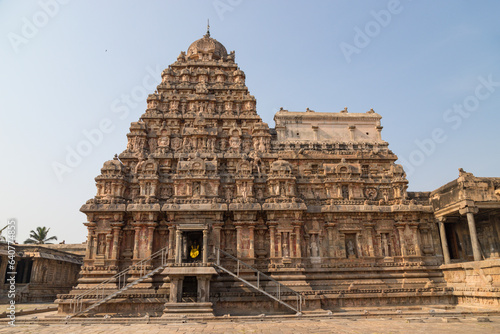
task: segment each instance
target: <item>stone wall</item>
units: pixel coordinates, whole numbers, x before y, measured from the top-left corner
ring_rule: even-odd
[[[489,260],[477,261],[449,264],[441,266],[448,287],[452,289],[453,294],[456,298],[458,305],[486,307],[500,308],[500,259]]]

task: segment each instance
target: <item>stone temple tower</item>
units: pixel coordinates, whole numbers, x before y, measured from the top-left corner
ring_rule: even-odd
[[[114,295],[88,312],[157,315],[286,312],[286,307],[244,283],[241,278],[275,297],[282,293],[262,277],[271,277],[288,288],[285,299],[300,295],[302,308],[313,309],[355,305],[399,304],[418,299],[418,303],[445,303],[449,297],[442,287],[442,275],[436,270],[442,259],[436,226],[432,223],[432,207],[423,195],[408,193],[406,175],[381,135],[381,116],[372,110],[362,113],[350,113],[345,109],[336,113],[280,110],[275,116],[275,129],[269,128],[256,113],[256,100],[245,85],[245,73],[235,64],[235,52],[230,52],[208,33],[191,44],[161,75],[162,81],[147,99],[147,111],[129,128],[127,148],[112,160],[106,162],[96,178],[97,195],[80,208],[88,217],[87,251],[78,284],[69,295],[59,295],[59,312],[72,313],[76,298],[86,308],[107,295],[91,290],[98,286]],[[123,282],[133,284],[120,292]],[[413,292],[424,288],[418,296]]]

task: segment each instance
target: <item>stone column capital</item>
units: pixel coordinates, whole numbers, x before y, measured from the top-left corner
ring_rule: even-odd
[[[438,216],[440,217],[435,217],[436,222],[438,223],[442,223],[446,222],[447,218],[446,216]]]
[[[123,221],[119,221],[121,222],[113,222],[110,224],[113,230],[114,229],[120,229],[125,225]]]
[[[396,223],[395,226],[398,230],[404,230],[406,225],[405,223]]]
[[[91,221],[92,222],[87,222],[83,223],[84,225],[88,227],[88,229],[95,229],[97,226],[97,222]]]
[[[411,228],[409,229],[413,229],[415,230],[419,228],[420,223],[418,222],[411,222],[413,223],[409,223],[408,226]]]
[[[367,229],[373,229],[376,225],[376,223],[372,222],[367,222],[363,223],[363,226]]]
[[[462,215],[469,214],[467,213],[477,214],[479,210],[478,207],[474,206],[466,206],[459,209],[459,213]]]
[[[276,227],[278,225],[278,221],[270,220],[271,221],[267,221],[267,225],[270,227]]]

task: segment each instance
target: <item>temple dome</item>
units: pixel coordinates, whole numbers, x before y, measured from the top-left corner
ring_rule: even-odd
[[[209,59],[214,59],[216,60],[227,57],[227,51],[225,47],[221,43],[214,39],[210,37],[210,33],[206,33],[202,38],[197,40],[190,45],[187,51],[187,57],[190,59],[206,59],[202,56],[207,53]]]

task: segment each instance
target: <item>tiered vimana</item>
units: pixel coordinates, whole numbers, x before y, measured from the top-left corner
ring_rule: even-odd
[[[59,313],[139,315],[149,314],[157,316],[278,313],[319,309],[332,310],[352,306],[447,304],[453,298],[444,288],[442,274],[438,269],[442,259],[438,235],[427,193],[408,193],[405,173],[381,136],[380,116],[372,110],[362,113],[350,113],[345,109],[337,113],[280,110],[275,116],[276,129],[270,129],[256,113],[256,101],[245,85],[245,74],[236,65],[234,52],[229,52],[208,33],[196,41],[165,70],[156,91],[148,96],[146,112],[131,126],[126,150],[105,164],[96,180],[97,195],[80,208],[88,217],[88,246],[78,286],[68,295],[59,295]]]

